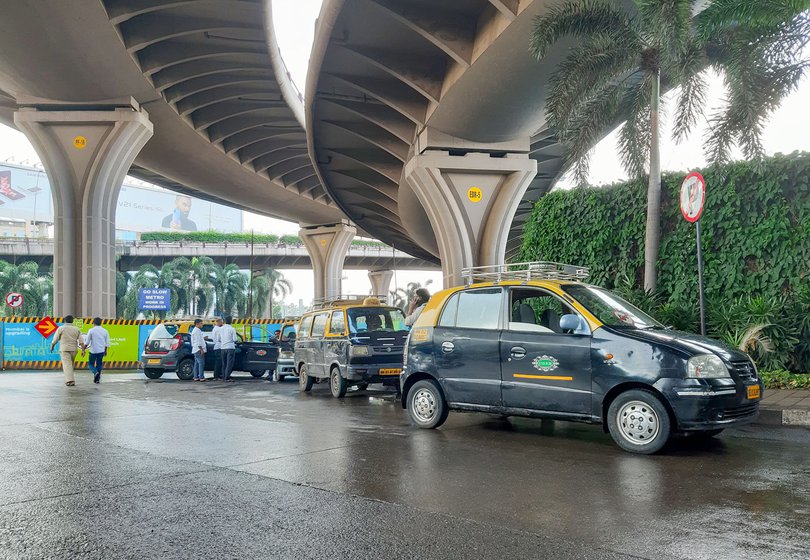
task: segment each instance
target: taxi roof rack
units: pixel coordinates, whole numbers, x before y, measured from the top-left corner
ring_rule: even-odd
[[[317,309],[337,306],[341,305],[361,303],[367,298],[373,297],[378,299],[381,304],[385,304],[387,301],[387,296],[383,295],[357,294],[343,294],[314,299],[312,303],[312,308]]]
[[[589,269],[585,267],[546,261],[535,261],[533,262],[512,263],[497,265],[491,265],[463,268],[461,274],[466,286],[475,282],[498,282],[504,280],[520,280],[524,281],[537,280],[546,280],[583,281],[589,277]]]

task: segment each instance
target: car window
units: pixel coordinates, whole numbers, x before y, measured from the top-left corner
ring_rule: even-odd
[[[612,292],[595,286],[577,284],[562,286],[564,290],[592,313],[600,321],[606,325],[622,328],[649,329],[663,329],[663,325],[653,318]]]
[[[282,331],[281,340],[285,341],[290,340],[290,335],[296,332],[296,328],[295,325],[288,325],[284,327]]]
[[[165,324],[158,324],[155,328],[150,334],[148,338],[149,340],[158,339],[170,339],[174,337],[178,330],[177,325]]]
[[[501,312],[502,288],[482,289],[463,291],[453,296],[446,306],[440,319],[440,326],[464,328],[497,329]]]
[[[563,315],[577,312],[555,295],[546,290],[534,288],[512,288],[510,292],[509,324],[508,329],[514,331],[557,333],[562,333],[560,326],[560,319]]]
[[[395,332],[406,331],[405,319],[401,310],[397,308],[376,306],[374,307],[365,307],[351,308],[347,310],[349,322],[349,329],[351,333],[384,332]]]
[[[332,312],[329,330],[330,334],[341,334],[345,332],[345,321],[344,314],[342,310]]]
[[[319,314],[314,317],[311,336],[316,337],[323,336],[325,332],[328,316],[328,314],[324,313],[323,314]]]
[[[310,333],[310,329],[312,322],[312,316],[307,316],[302,319],[301,323],[300,332],[300,336],[304,338],[308,337]]]

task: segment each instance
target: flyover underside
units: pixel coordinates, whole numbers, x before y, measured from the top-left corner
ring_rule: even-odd
[[[530,146],[529,156],[537,161],[537,173],[529,185],[510,222],[507,254],[512,255],[520,244],[520,234],[534,202],[548,191],[563,169],[564,152],[546,123],[543,109],[548,72],[561,55],[556,51],[541,65],[528,54],[529,35],[534,17],[547,9],[547,2],[528,0],[327,0],[320,15],[308,80],[307,111],[310,154],[333,199],[352,220],[374,236],[408,252],[426,258],[437,257],[436,224],[429,220],[427,210],[413,211],[413,196],[404,191],[403,166],[415,153],[415,137],[428,127],[456,139],[456,145],[438,146],[457,154],[488,150],[488,146],[519,139]]]

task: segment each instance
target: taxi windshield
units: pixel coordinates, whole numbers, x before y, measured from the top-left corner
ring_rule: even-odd
[[[599,321],[608,326],[641,329],[654,329],[665,328],[662,324],[647,314],[617,295],[607,290],[593,286],[577,284],[562,286],[562,289],[590,311]]]
[[[349,322],[349,329],[352,334],[360,334],[374,332],[393,332],[406,331],[405,318],[401,310],[397,308],[373,307],[367,308],[349,308],[347,311]]]

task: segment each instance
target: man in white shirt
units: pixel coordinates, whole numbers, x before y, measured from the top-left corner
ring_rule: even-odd
[[[194,322],[194,326],[191,332],[191,338],[192,354],[194,359],[193,370],[193,381],[205,381],[204,371],[205,367],[205,360],[206,344],[202,330],[203,320],[198,318]]]
[[[218,333],[220,341],[220,350],[222,357],[222,374],[224,381],[233,382],[230,376],[233,370],[235,355],[235,351],[237,339],[237,334],[235,330],[232,326],[232,317],[226,315],[225,320],[225,324]]]
[[[95,317],[93,320],[93,327],[88,331],[82,349],[90,351],[88,366],[94,375],[94,383],[99,384],[101,379],[103,357],[106,355],[108,349],[111,345],[108,331],[101,326],[101,318]]]
[[[221,379],[222,377],[221,342],[219,334],[224,323],[223,319],[220,317],[216,317],[214,326],[211,332],[211,339],[213,343],[214,378],[215,379]]]

